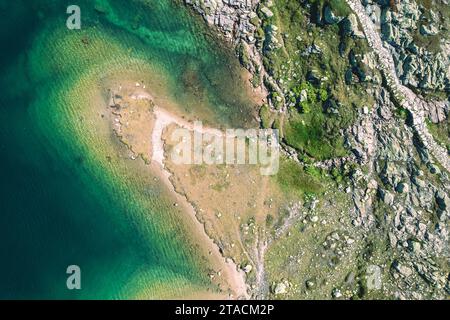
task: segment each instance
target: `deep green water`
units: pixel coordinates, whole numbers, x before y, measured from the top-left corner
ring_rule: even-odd
[[[96,79],[108,74],[110,64],[117,69],[126,68],[135,61],[147,62],[168,77],[165,83],[174,99],[184,104],[187,112],[196,113],[195,100],[206,101],[212,106],[218,122],[227,125],[245,125],[250,117],[243,110],[250,107],[239,93],[240,84],[236,75],[237,65],[235,59],[219,47],[198,19],[190,16],[186,9],[173,4],[169,0],[151,1],[97,1],[97,10],[93,10],[95,1],[75,1],[81,7],[82,31],[70,31],[65,28],[67,2],[63,1],[5,1],[0,1],[0,39],[2,46],[0,56],[0,298],[132,298],[143,292],[149,297],[179,296],[210,287],[207,277],[207,267],[196,254],[196,244],[178,218],[171,204],[165,201],[161,187],[135,175],[138,169],[126,171],[127,162],[113,157],[112,163],[104,161],[107,150],[113,146],[112,140],[98,141],[102,138],[93,134],[94,122],[83,122],[80,115],[90,96],[86,93],[98,84],[86,80],[82,86],[75,84],[82,79]],[[82,271],[82,290],[66,290],[66,267],[71,264],[79,265]],[[83,37],[99,48],[91,51],[82,44]],[[84,89],[74,93],[73,86]]]

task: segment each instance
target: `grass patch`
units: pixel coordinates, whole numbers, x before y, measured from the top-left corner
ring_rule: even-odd
[[[280,166],[278,174],[276,176],[277,181],[281,187],[283,191],[288,193],[292,192],[296,193],[300,195],[307,193],[313,193],[317,194],[323,191],[323,185],[319,179],[309,174],[297,163],[291,160],[284,158],[280,158]]]
[[[448,152],[450,149],[450,121],[448,117],[447,120],[442,122],[438,124],[435,124],[430,121],[427,120],[427,126],[430,132],[436,140],[438,142],[441,144],[445,145]]]
[[[342,115],[326,114],[316,109],[307,114],[301,114],[295,113],[291,114],[290,119],[285,125],[284,135],[284,139],[287,144],[297,149],[300,153],[304,153],[310,157],[321,160],[337,157],[342,157],[348,154],[347,150],[344,146],[343,138],[340,133],[340,129],[349,125],[352,121],[354,114],[348,113]]]

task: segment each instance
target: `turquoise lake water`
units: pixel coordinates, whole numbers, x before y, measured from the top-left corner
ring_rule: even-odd
[[[206,101],[213,107],[218,123],[244,125],[250,118],[250,114],[242,111],[249,107],[239,93],[239,84],[236,76],[237,62],[226,50],[218,50],[217,41],[210,36],[200,20],[191,16],[186,9],[168,1],[76,1],[81,8],[82,30],[70,31],[65,28],[67,2],[63,1],[5,1],[0,1],[0,40],[3,46],[0,55],[0,298],[58,298],[67,299],[88,298],[132,298],[143,292],[150,298],[180,296],[192,290],[202,290],[210,287],[205,266],[199,262],[194,241],[182,235],[187,231],[181,226],[170,204],[164,202],[160,187],[124,173],[125,162],[117,160],[117,165],[97,160],[103,156],[101,148],[93,148],[95,137],[76,133],[83,130],[83,123],[78,117],[77,111],[85,101],[81,91],[79,100],[70,98],[72,85],[90,73],[101,77],[109,61],[120,65],[129,55],[157,66],[168,78],[166,85],[176,101],[186,102],[186,112],[195,114],[195,99]],[[72,264],[80,265],[82,273],[82,289],[71,291],[66,288],[66,267]],[[85,55],[81,39],[87,38],[102,49]],[[95,85],[87,83],[86,88]]]

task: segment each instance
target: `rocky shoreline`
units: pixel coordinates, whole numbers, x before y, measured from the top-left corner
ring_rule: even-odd
[[[414,0],[402,1],[394,9],[385,4],[381,5],[373,1],[348,0],[348,4],[352,12],[347,17],[353,37],[366,38],[378,58],[385,81],[368,89],[368,93],[375,97],[375,104],[359,113],[357,122],[343,132],[347,145],[352,151],[352,155],[346,158],[337,158],[314,163],[317,167],[326,168],[343,167],[350,163],[357,163],[358,167],[351,176],[347,193],[351,195],[354,206],[352,217],[353,228],[349,232],[365,235],[377,234],[387,240],[392,264],[383,266],[392,284],[384,295],[400,299],[443,298],[450,294],[449,273],[448,223],[450,215],[450,184],[448,174],[450,167],[448,150],[436,142],[428,130],[426,122],[443,123],[448,117],[449,101],[424,99],[410,89],[425,93],[435,90],[448,93],[449,87],[450,57],[442,53],[449,52],[449,39],[442,36],[441,51],[432,53],[415,44],[411,31],[418,32],[424,37],[435,36],[446,31],[434,24],[438,12],[430,11],[431,17],[426,24],[417,25],[417,21],[423,18],[425,11]],[[243,64],[254,76],[258,77],[268,96],[267,102],[274,112],[284,113],[288,107],[283,89],[278,85],[279,81],[268,74],[263,63],[263,52],[256,39],[259,27],[257,9],[267,17],[272,17],[272,1],[244,0],[185,0],[186,4],[200,14],[211,27],[215,28],[235,46],[244,50],[246,59],[239,55]],[[265,36],[269,46],[267,50],[283,48],[283,44],[278,36],[276,25]],[[330,24],[343,20],[325,7],[324,18]],[[413,119],[407,122],[395,115],[399,107],[407,110]],[[296,150],[283,144],[285,152],[293,159],[298,160]],[[276,108],[270,96],[274,92],[278,93],[280,107]],[[288,285],[281,281],[279,286],[275,286],[275,293],[287,290]],[[376,68],[377,62],[371,61],[372,68]]]

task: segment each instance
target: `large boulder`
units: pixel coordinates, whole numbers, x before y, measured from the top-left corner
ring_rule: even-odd
[[[344,18],[335,16],[330,6],[328,5],[327,4],[324,8],[323,19],[326,24],[334,24],[339,22]]]

